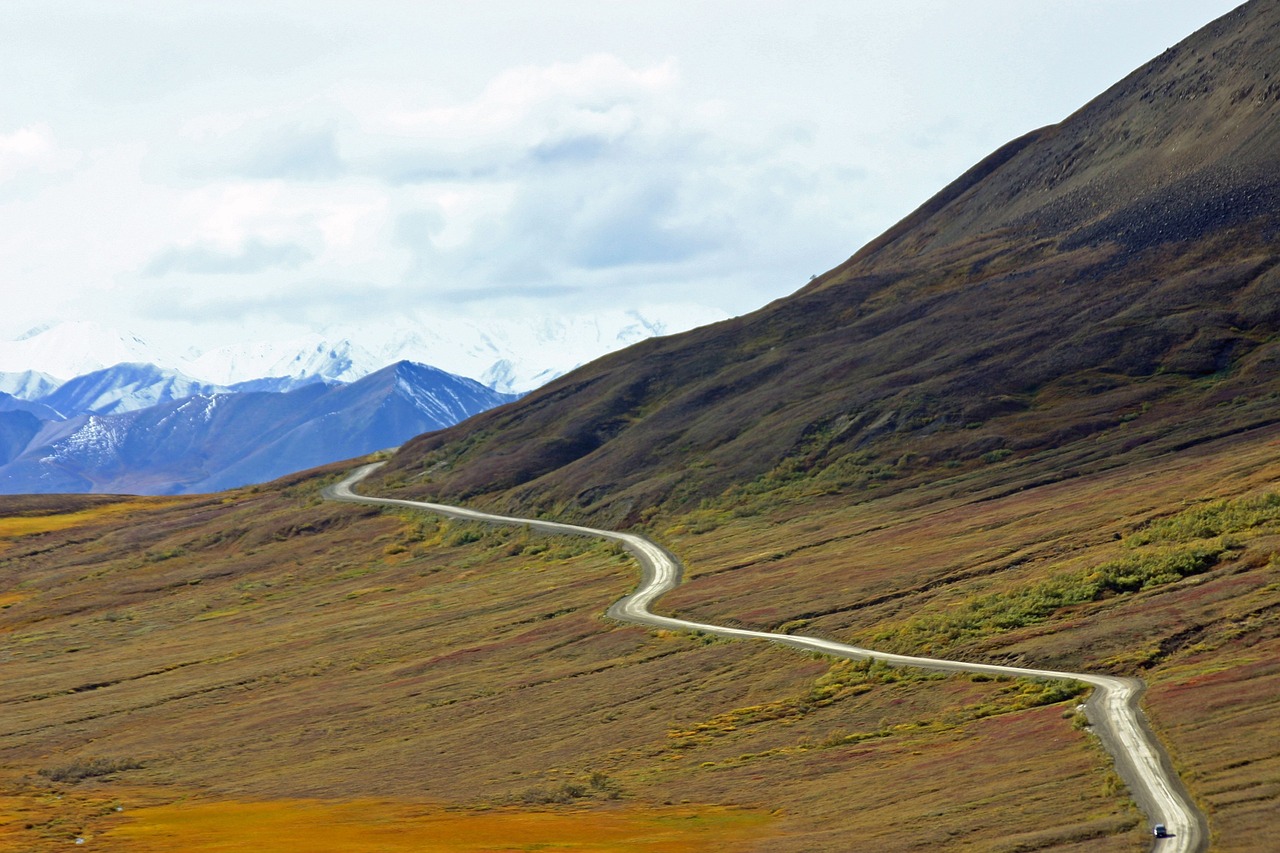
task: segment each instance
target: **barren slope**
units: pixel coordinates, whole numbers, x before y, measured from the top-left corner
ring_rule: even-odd
[[[1154,409],[1148,424],[1191,441],[1272,417],[1280,310],[1280,274],[1274,249],[1280,226],[1280,7],[1274,2],[1250,3],[1152,61],[1059,125],[1034,133],[997,152],[847,263],[757,313],[674,337],[651,341],[593,363],[515,404],[448,431],[420,438],[394,460],[386,481],[411,495],[478,498],[509,508],[550,508],[634,523],[650,505],[700,499],[784,465],[811,468],[858,464],[873,473],[885,465],[933,478],[943,465],[971,466],[992,450],[1031,451],[1086,440],[1136,410]],[[1222,395],[1262,404],[1249,414],[1212,409]]]

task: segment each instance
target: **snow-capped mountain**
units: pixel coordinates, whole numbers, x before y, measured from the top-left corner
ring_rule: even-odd
[[[192,379],[176,371],[163,369],[150,364],[122,363],[105,369],[94,371],[67,381],[38,401],[67,416],[82,413],[90,413],[99,415],[132,411],[179,400],[198,394],[210,394],[228,389]]]
[[[48,395],[57,389],[62,381],[42,372],[31,370],[25,370],[20,372],[6,373],[0,371],[0,392],[6,393],[25,400],[35,400]]]
[[[318,380],[328,382],[351,382],[375,371],[396,359],[382,360],[350,340],[329,340],[317,333],[273,343],[260,342],[243,345],[228,345],[207,351],[185,362],[183,372],[228,386],[263,379],[288,379],[295,386]]]
[[[514,399],[473,381],[422,365],[398,362],[344,386],[316,382],[286,393],[257,392],[201,394],[136,410],[104,415],[84,414],[62,422],[41,422],[26,412],[0,412],[0,493],[45,492],[121,492],[160,494],[213,491],[267,480],[296,471],[394,446],[420,433],[449,426],[473,414]]]
[[[299,338],[223,346],[203,353],[182,365],[184,372],[226,385],[260,377],[289,377],[296,381],[316,377],[329,381],[352,381],[386,364],[404,360],[429,364],[455,374],[471,377],[505,393],[524,393],[600,356],[648,338],[724,319],[723,313],[691,308],[676,325],[649,319],[635,312],[621,311],[589,316],[531,318],[527,321],[495,320],[481,322],[452,319],[447,324],[405,323],[389,327],[335,327]]]
[[[693,309],[671,325],[634,312],[487,322],[450,320],[446,325],[406,320],[396,326],[334,328],[281,340],[231,344],[176,355],[129,333],[119,333],[85,321],[38,328],[15,341],[0,341],[0,371],[7,372],[0,402],[0,492],[134,492],[151,494],[215,490],[249,483],[398,444],[422,432],[445,427],[545,383],[590,360],[638,341],[723,318],[716,313]]]
[[[169,360],[158,356],[154,348],[135,335],[111,330],[89,321],[67,321],[35,328],[15,340],[0,341],[0,372],[17,373],[36,371],[61,379],[71,378],[124,362],[149,362],[168,366]]]
[[[407,318],[398,324],[334,327],[304,335],[234,343],[177,353],[128,332],[119,332],[85,321],[62,323],[33,330],[16,341],[0,341],[0,372],[38,371],[64,380],[123,363],[148,363],[184,374],[193,381],[226,387],[255,382],[249,388],[291,389],[313,381],[352,382],[398,360],[429,364],[454,374],[474,378],[502,392],[523,394],[589,361],[649,337],[668,334],[724,319],[724,313],[701,307],[667,310],[667,319],[655,319],[634,311],[615,311],[589,315],[480,320]],[[15,390],[9,392],[28,399],[36,398]]]
[[[366,345],[379,361],[406,359],[428,363],[458,374],[472,376],[498,390],[520,393],[530,391],[596,358],[651,337],[670,334],[725,319],[725,313],[701,307],[689,307],[671,321],[654,320],[634,311],[613,311],[590,315],[533,317],[519,321],[496,319],[482,322],[453,320],[446,325],[402,325],[382,332],[381,344],[376,336],[358,328],[339,330],[348,338],[369,341]]]

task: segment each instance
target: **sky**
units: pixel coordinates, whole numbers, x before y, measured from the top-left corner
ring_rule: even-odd
[[[746,314],[842,261],[1003,142],[1064,117],[1132,70],[1236,4],[1214,0],[945,0],[530,2],[288,2],[79,2],[7,0],[0,9],[0,168],[0,338],[11,339],[42,323],[88,319],[196,350],[352,324],[371,330],[398,321],[445,327],[452,321],[635,310],[679,328],[682,317]]]

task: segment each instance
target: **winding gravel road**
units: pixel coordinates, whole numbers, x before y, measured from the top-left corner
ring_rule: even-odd
[[[544,532],[598,537],[620,543],[638,560],[643,574],[638,590],[614,603],[607,614],[617,620],[650,627],[697,631],[725,637],[761,639],[799,649],[858,660],[870,658],[892,664],[937,670],[1021,677],[1072,679],[1092,685],[1094,689],[1084,708],[1091,725],[1114,760],[1117,771],[1151,824],[1165,824],[1171,837],[1155,840],[1152,848],[1160,853],[1201,853],[1208,848],[1208,820],[1193,803],[1137,704],[1145,685],[1137,679],[1092,674],[964,662],[887,653],[817,638],[747,630],[654,615],[650,608],[661,595],[681,583],[681,567],[677,559],[656,544],[637,535],[549,521],[496,515],[471,509],[431,503],[356,495],[351,488],[383,463],[363,465],[340,483],[324,489],[326,499],[375,505],[405,507],[460,519],[523,526]]]

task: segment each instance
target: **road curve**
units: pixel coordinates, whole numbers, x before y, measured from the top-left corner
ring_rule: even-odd
[[[342,481],[323,490],[326,499],[382,506],[405,507],[459,519],[522,526],[543,532],[597,537],[620,543],[639,561],[643,577],[637,590],[609,606],[608,615],[617,620],[650,627],[701,632],[725,637],[761,639],[803,650],[852,659],[873,658],[890,664],[938,670],[1018,677],[1073,679],[1091,685],[1094,689],[1084,708],[1091,724],[1115,762],[1116,771],[1151,824],[1165,824],[1171,837],[1154,841],[1152,849],[1164,853],[1201,853],[1208,849],[1208,823],[1202,812],[1195,806],[1137,704],[1145,685],[1138,679],[1051,670],[954,661],[881,652],[823,639],[734,628],[661,616],[649,610],[659,597],[681,582],[681,566],[677,559],[658,545],[638,535],[543,520],[496,515],[472,509],[425,502],[361,496],[354,493],[351,487],[383,464],[375,463],[360,467]]]

